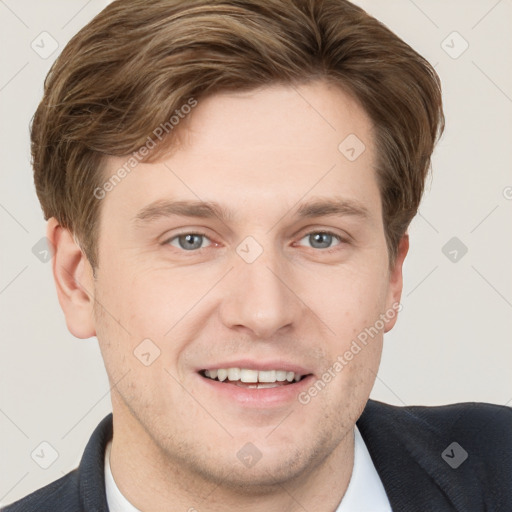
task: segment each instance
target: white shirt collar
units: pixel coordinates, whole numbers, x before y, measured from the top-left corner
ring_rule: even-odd
[[[356,425],[354,431],[355,440],[354,447],[354,464],[350,481],[346,492],[336,512],[391,512],[391,507],[383,486],[363,439]],[[127,500],[116,485],[110,467],[110,452],[112,440],[106,446],[105,457],[105,483],[107,502],[110,512],[141,512]]]
[[[108,507],[110,512],[142,512],[131,504],[120,491],[113,477],[110,466],[110,454],[112,439],[107,445],[105,452],[105,461],[104,466],[106,495]]]
[[[385,491],[381,480],[374,465],[365,443],[356,424],[354,431],[355,440],[354,447],[354,464],[349,485],[341,502],[335,512],[392,512],[391,506]]]

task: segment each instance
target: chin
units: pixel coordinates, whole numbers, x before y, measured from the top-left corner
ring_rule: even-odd
[[[294,452],[287,451],[270,455],[266,452],[261,453],[261,458],[252,465],[245,466],[237,461],[233,463],[232,459],[225,460],[222,467],[218,464],[214,467],[207,468],[204,464],[204,460],[200,470],[207,479],[232,490],[234,492],[249,495],[268,495],[274,492],[282,492],[283,485],[295,480],[300,480],[303,475],[312,471],[311,455],[296,447]]]

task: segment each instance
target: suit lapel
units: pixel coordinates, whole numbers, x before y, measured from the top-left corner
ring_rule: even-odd
[[[453,468],[441,457],[441,453],[449,446],[453,439],[446,439],[446,433],[441,432],[415,412],[413,408],[396,407],[370,400],[357,423],[359,429],[383,484],[394,512],[425,511],[437,511],[435,512],[477,510],[483,507],[479,493],[473,491],[479,488],[478,481],[466,468]]]

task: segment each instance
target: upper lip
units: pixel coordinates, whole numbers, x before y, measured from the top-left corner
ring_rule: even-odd
[[[234,368],[246,369],[262,371],[275,370],[280,370],[289,372],[293,372],[302,376],[312,373],[311,371],[302,366],[279,359],[277,360],[269,360],[265,361],[244,359],[245,360],[240,360],[216,363],[209,363],[208,365],[198,368],[196,371]]]

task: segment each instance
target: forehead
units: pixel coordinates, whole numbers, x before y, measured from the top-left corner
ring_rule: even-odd
[[[160,201],[171,200],[208,201],[218,203],[232,212],[257,209],[276,216],[281,208],[297,205],[311,197],[342,197],[371,211],[381,209],[374,169],[374,147],[372,123],[366,114],[353,99],[337,87],[320,82],[299,86],[276,86],[245,92],[217,94],[201,100],[178,129],[179,143],[169,157],[152,164],[139,163],[108,195],[103,207],[114,215],[122,200],[127,213],[139,212]],[[126,158],[109,158],[106,171],[107,178],[125,162]]]
[[[318,151],[337,159],[340,153],[339,144],[350,135],[358,137],[367,147],[373,145],[372,124],[367,114],[353,98],[334,85],[319,81],[299,86],[272,86],[245,92],[216,94],[199,101],[198,107],[186,121],[184,130],[178,130],[180,146],[190,154],[207,151],[222,160],[227,156],[224,152],[227,147],[236,153],[231,156],[248,156],[267,161],[273,159],[274,165],[297,161],[301,157],[306,161],[318,161]],[[365,157],[370,157],[371,151]]]

